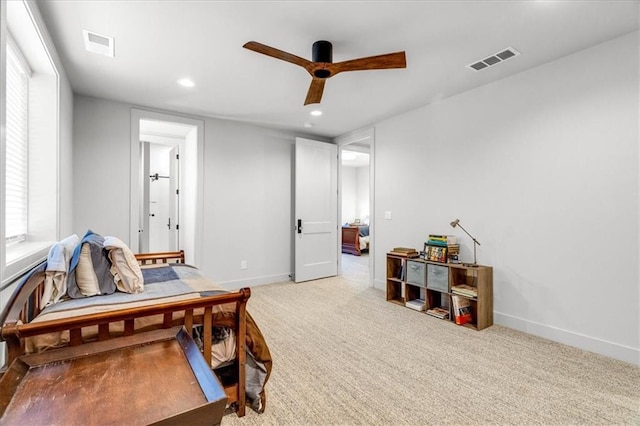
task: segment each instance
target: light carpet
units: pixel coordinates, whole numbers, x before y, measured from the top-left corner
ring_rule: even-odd
[[[360,281],[336,277],[298,284],[287,282],[254,287],[247,307],[263,333],[272,353],[273,371],[267,386],[267,404],[265,413],[259,415],[247,407],[247,416],[238,419],[234,413],[224,416],[222,425],[317,425],[482,424],[640,424],[640,369],[636,366],[496,325],[481,331],[476,331],[386,302],[384,293]]]

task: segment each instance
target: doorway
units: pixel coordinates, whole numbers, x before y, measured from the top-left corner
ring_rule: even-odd
[[[202,245],[202,202],[203,158],[202,154],[204,121],[135,109],[132,111],[131,140],[130,247],[136,252],[156,252],[184,250],[186,261],[196,266]]]
[[[352,228],[348,230],[342,229],[340,235],[340,244],[339,269],[342,276],[349,279],[366,282],[373,287],[374,271],[374,170],[373,152],[374,136],[373,129],[365,129],[338,138],[335,142],[339,145],[340,159],[340,205],[338,213],[340,220],[341,228]],[[343,234],[348,241],[342,241]],[[355,241],[355,232],[359,235]]]
[[[156,252],[175,251],[181,249],[180,242],[180,152],[186,141],[186,134],[180,138],[171,137],[175,142],[164,141],[157,143],[150,141],[157,139],[147,129],[155,130],[159,122],[151,122],[141,119],[141,137],[140,141],[143,176],[141,215],[143,232],[139,232],[139,246],[141,252]],[[160,122],[162,126],[172,126],[170,122]]]

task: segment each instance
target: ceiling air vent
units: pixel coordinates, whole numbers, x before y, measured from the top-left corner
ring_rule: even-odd
[[[83,34],[85,49],[90,52],[110,57],[114,57],[114,38],[85,30],[83,30]]]
[[[520,53],[514,49],[509,47],[504,50],[489,56],[481,60],[468,65],[467,67],[476,71],[482,70],[492,66],[519,55]]]

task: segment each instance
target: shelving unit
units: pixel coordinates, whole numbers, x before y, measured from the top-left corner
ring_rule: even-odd
[[[386,294],[387,292],[386,300],[403,306],[405,305],[403,278],[403,271],[404,271],[407,258],[402,256],[388,255],[387,258],[387,283]]]
[[[449,321],[453,321],[454,317],[452,309],[452,287],[462,285],[473,287],[477,292],[477,297],[472,297],[456,294],[470,301],[472,316],[472,322],[463,325],[477,330],[481,330],[493,324],[493,270],[492,266],[444,263],[428,261],[420,258],[409,258],[393,253],[387,253],[387,301],[405,306],[407,302],[417,299],[425,300],[425,309],[440,307],[449,311]]]

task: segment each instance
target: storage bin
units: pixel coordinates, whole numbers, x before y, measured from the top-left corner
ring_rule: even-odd
[[[439,291],[445,292],[449,292],[449,286],[448,284],[449,278],[448,274],[449,270],[447,266],[443,266],[428,264],[427,267],[427,288]]]
[[[407,283],[424,287],[426,284],[426,263],[419,261],[407,260]]]

